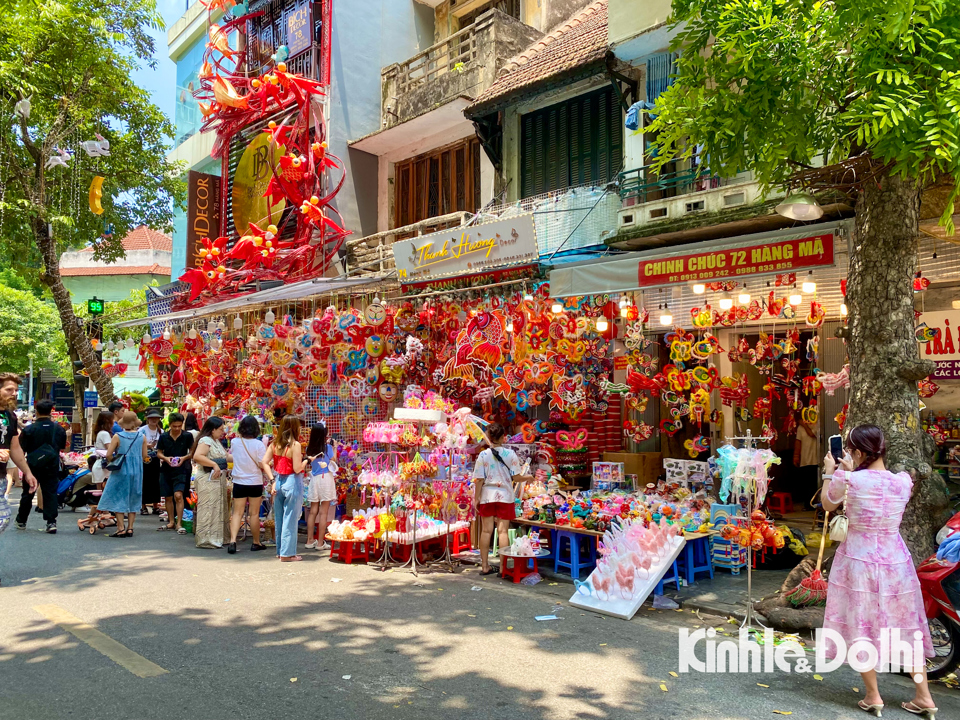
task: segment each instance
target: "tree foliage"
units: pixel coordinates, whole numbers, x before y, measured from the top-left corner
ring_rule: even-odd
[[[31,292],[0,285],[0,372],[13,372],[24,374],[28,371],[32,357],[35,372],[45,369],[54,370],[60,377],[71,377],[70,364],[65,341],[56,308],[50,303],[41,301]]]
[[[891,168],[890,172],[926,181],[945,173],[960,185],[960,4],[949,0],[840,0],[811,2],[807,0],[674,0],[675,48],[681,50],[676,81],[656,102],[656,118],[650,127],[660,163],[691,154],[699,144],[711,171],[726,177],[750,168],[765,185],[782,184],[797,170],[809,165],[820,155],[828,164],[867,152]],[[953,196],[941,221],[952,228]]]
[[[22,258],[21,273],[35,273],[53,294],[71,350],[80,356],[104,399],[112,396],[111,383],[99,371],[92,352],[77,325],[70,299],[59,277],[59,257],[63,251],[93,242],[96,259],[111,261],[123,256],[121,241],[129,229],[141,223],[163,231],[169,224],[175,203],[182,205],[186,190],[177,166],[165,159],[175,130],[143,89],[132,82],[131,73],[142,64],[151,64],[155,45],[147,30],[162,27],[154,0],[13,0],[0,25],[0,188],[0,233],[5,240],[7,257]],[[88,200],[92,180],[103,176],[103,214],[93,214]],[[89,157],[81,142],[94,141],[98,133],[109,142],[109,157]],[[49,159],[63,150],[74,153],[66,166],[46,167]],[[30,99],[30,117],[25,120],[14,113],[15,102]]]

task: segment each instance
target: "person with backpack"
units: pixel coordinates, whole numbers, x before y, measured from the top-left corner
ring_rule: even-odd
[[[60,452],[67,449],[67,438],[66,431],[51,419],[54,402],[48,399],[38,400],[35,406],[36,420],[25,428],[20,435],[20,445],[26,457],[27,464],[37,481],[43,502],[42,511],[47,533],[56,534],[58,509],[57,489],[63,467]],[[35,487],[33,490],[25,489],[21,497],[16,523],[19,529],[25,529],[36,492]]]

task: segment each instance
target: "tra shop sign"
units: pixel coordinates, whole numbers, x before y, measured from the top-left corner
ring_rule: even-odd
[[[220,187],[220,177],[193,171],[188,172],[188,205],[187,222],[186,269],[199,267],[202,262],[198,252],[202,246],[201,239],[206,238],[215,238],[220,235],[220,204],[221,200]]]
[[[936,362],[937,368],[930,377],[935,380],[944,379],[960,379],[960,318],[960,311],[943,311],[939,312],[925,312],[920,315],[916,332],[917,340],[921,342],[920,353],[922,357]],[[924,342],[924,338],[934,336],[931,340]]]
[[[834,265],[834,234],[829,234],[792,239],[776,240],[760,245],[704,251],[700,253],[639,261],[638,282],[640,287],[664,285],[675,283],[706,282],[770,273],[785,273],[808,267]]]
[[[512,218],[474,226],[456,228],[394,243],[393,248],[399,280],[404,284],[425,282],[439,278],[471,275],[505,267],[529,264],[539,260],[539,256],[533,214],[528,214]]]

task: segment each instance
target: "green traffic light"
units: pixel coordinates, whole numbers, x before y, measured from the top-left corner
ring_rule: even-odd
[[[93,299],[89,299],[87,304],[88,306],[88,313],[91,315],[102,315],[104,312],[104,301],[95,297]]]

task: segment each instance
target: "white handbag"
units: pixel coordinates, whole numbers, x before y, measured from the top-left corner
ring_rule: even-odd
[[[848,518],[845,516],[847,496],[847,490],[849,486],[849,482],[846,483],[844,497],[842,502],[844,514],[838,514],[830,521],[829,528],[829,536],[832,541],[839,542],[843,542],[846,538],[848,530]]]

